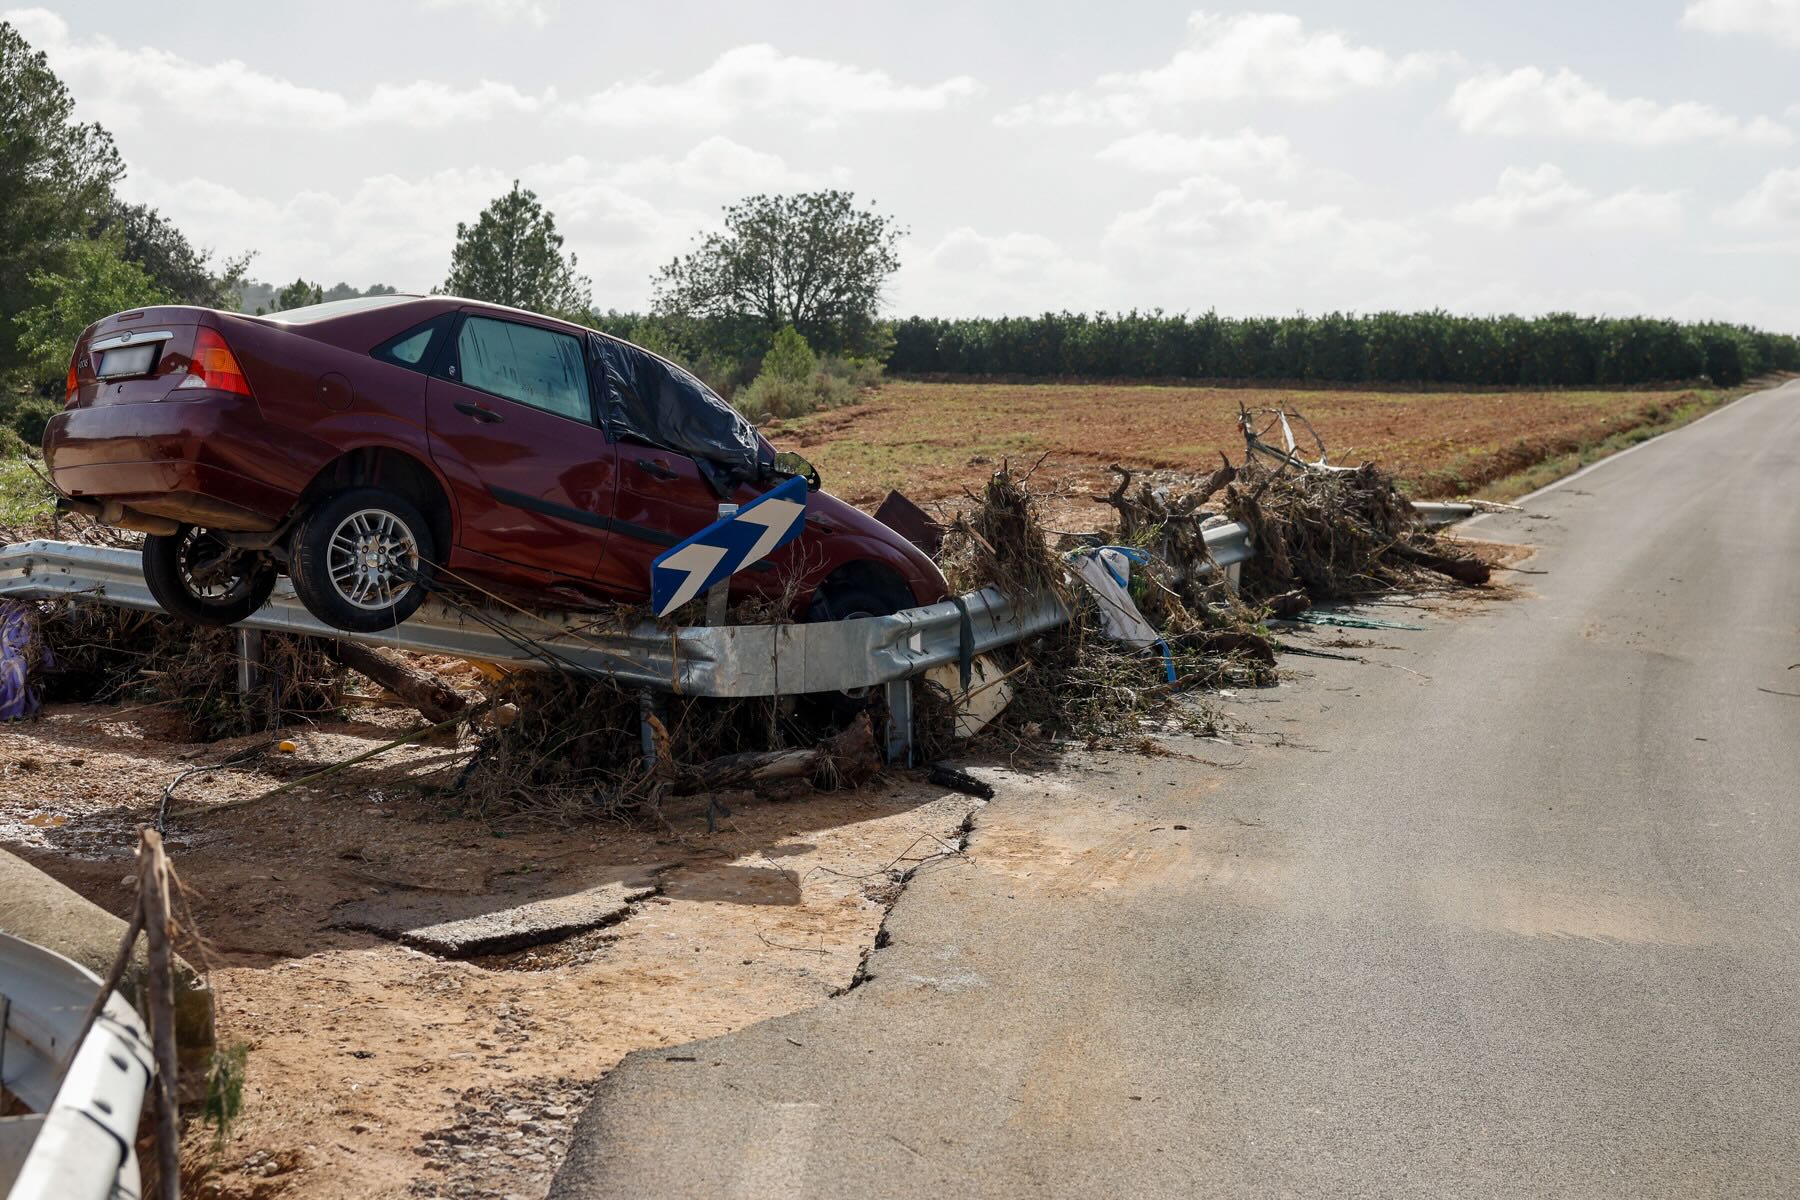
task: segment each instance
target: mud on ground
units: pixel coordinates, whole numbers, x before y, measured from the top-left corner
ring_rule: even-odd
[[[445,800],[419,791],[464,757],[456,745],[409,746],[308,789],[208,813],[371,747],[411,727],[398,712],[286,732],[299,750],[282,755],[267,736],[201,745],[172,741],[157,711],[60,705],[36,723],[0,727],[0,842],[113,912],[125,911],[137,826],[154,821],[164,787],[182,771],[257,745],[271,749],[245,768],[190,777],[175,794],[166,841],[191,903],[217,993],[220,1043],[248,1046],[244,1110],[222,1143],[196,1121],[185,1151],[212,1164],[196,1194],[213,1197],[541,1197],[593,1082],[632,1049],[683,1044],[817,1003],[851,984],[907,869],[957,846],[974,801],[901,776],[841,795],[797,789],[785,799],[721,796],[732,812],[709,834],[703,797],[667,814],[668,827],[490,828],[456,817]],[[637,878],[651,891],[609,924],[542,945],[462,962],[342,926],[344,912],[441,902],[490,911]]]

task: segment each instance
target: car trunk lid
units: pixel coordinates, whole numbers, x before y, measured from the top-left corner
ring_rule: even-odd
[[[84,332],[74,348],[65,408],[79,408],[163,400],[187,375],[204,309],[175,306],[158,306],[124,312],[101,320]]]

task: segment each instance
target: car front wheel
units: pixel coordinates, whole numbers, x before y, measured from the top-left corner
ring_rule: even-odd
[[[213,531],[183,524],[174,535],[147,535],[142,553],[144,577],[154,599],[166,612],[189,623],[208,626],[229,626],[247,618],[267,602],[276,584],[277,568],[266,552],[235,548]]]
[[[289,547],[289,572],[297,595],[313,615],[331,627],[354,632],[374,632],[398,626],[418,608],[427,594],[431,565],[438,551],[425,518],[408,498],[381,488],[356,488],[328,498],[306,513],[295,527]]]

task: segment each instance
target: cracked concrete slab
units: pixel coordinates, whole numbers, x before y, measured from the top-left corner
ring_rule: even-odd
[[[346,904],[337,909],[332,924],[339,928],[374,933],[442,957],[460,959],[510,952],[565,939],[624,920],[634,905],[659,891],[654,867],[628,878],[526,900],[497,894],[447,896],[408,894],[383,896]]]

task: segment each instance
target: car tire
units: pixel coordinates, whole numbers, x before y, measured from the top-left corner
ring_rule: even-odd
[[[844,620],[890,615],[902,610],[910,604],[910,598],[885,589],[858,583],[834,587],[822,587],[815,595],[809,607],[807,618],[808,623]]]
[[[349,632],[378,632],[402,624],[425,600],[438,550],[427,520],[409,498],[382,488],[360,487],[335,494],[318,503],[299,520],[289,541],[289,573],[297,595],[310,613],[329,626]]]
[[[173,535],[147,535],[141,557],[145,581],[152,596],[166,612],[188,623],[205,626],[228,626],[246,619],[266,603],[273,591],[279,572],[267,552],[231,548],[211,530],[184,525]]]

